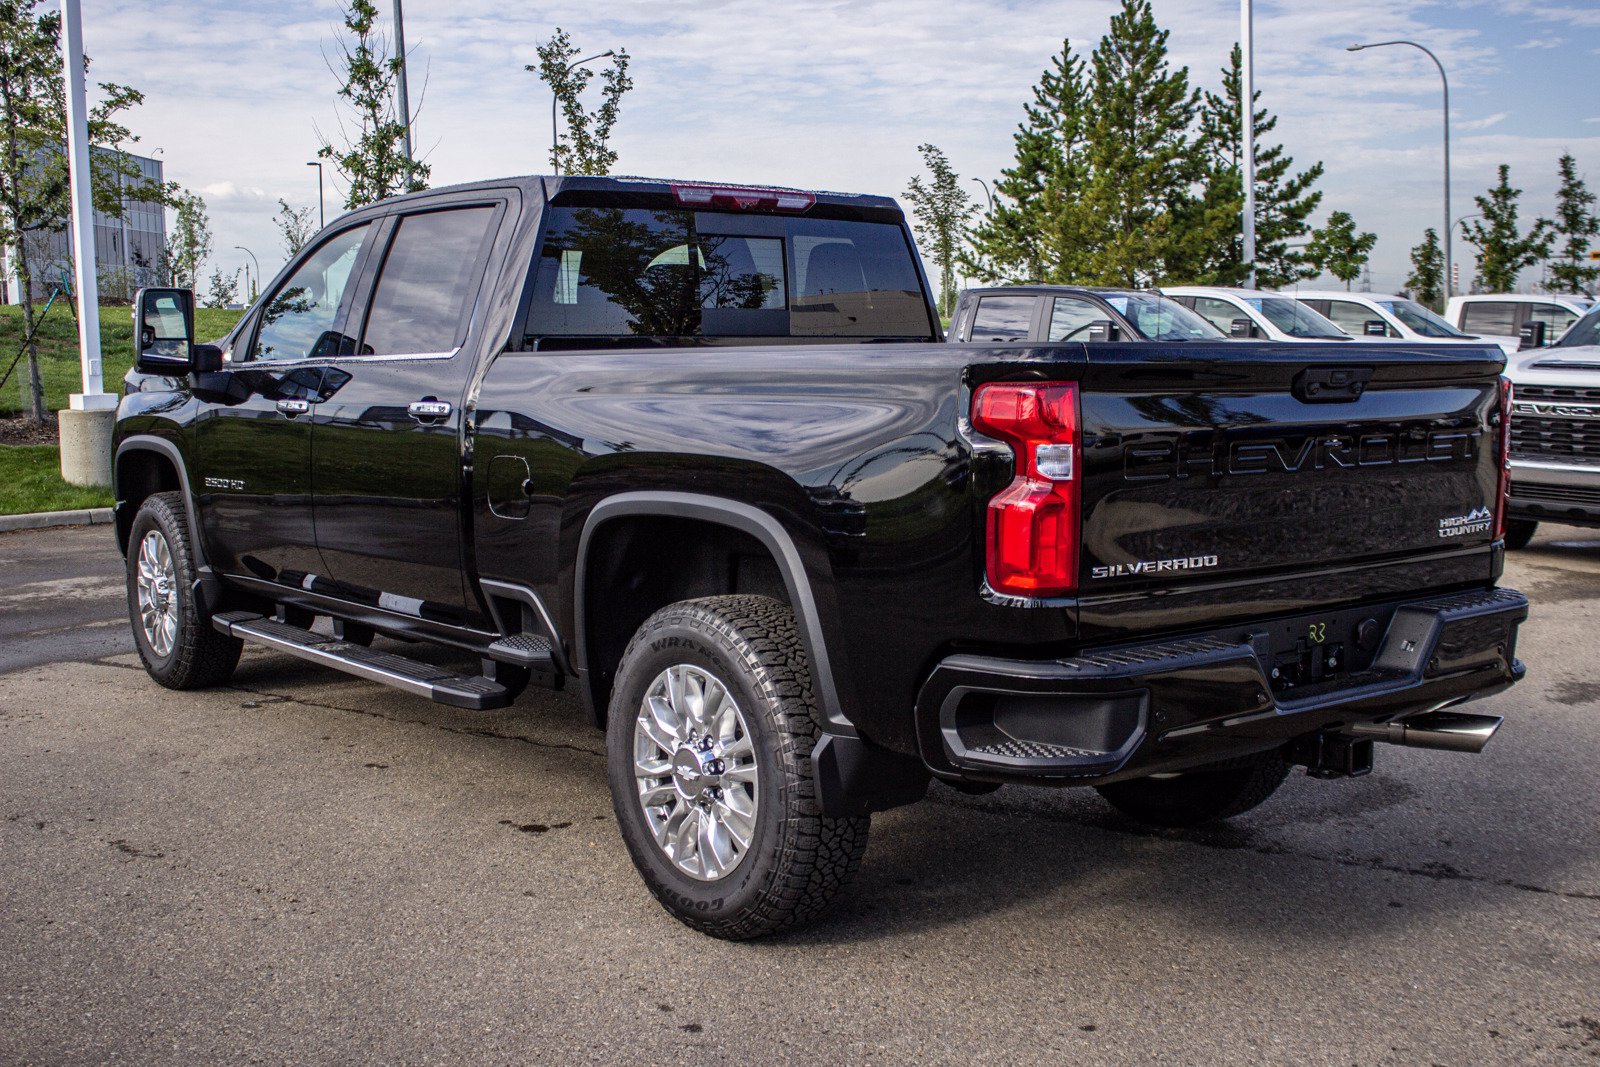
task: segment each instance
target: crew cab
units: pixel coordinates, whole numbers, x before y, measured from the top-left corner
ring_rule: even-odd
[[[571,689],[606,737],[607,771],[619,833],[649,890],[679,920],[719,938],[749,938],[816,918],[862,858],[872,813],[920,799],[933,777],[974,793],[1013,783],[1092,787],[1127,816],[1160,825],[1192,825],[1234,816],[1263,801],[1296,765],[1321,778],[1367,773],[1376,742],[1478,751],[1501,719],[1457,709],[1524,676],[1514,648],[1527,599],[1500,587],[1507,411],[1495,347],[1343,344],[1337,363],[1303,345],[1227,342],[1207,324],[1186,340],[946,343],[903,212],[890,198],[641,179],[530,176],[416,193],[353,210],[315,236],[225,339],[195,344],[190,291],[145,289],[136,301],[137,363],[126,379],[115,431],[116,534],[125,554],[133,640],[151,678],[176,690],[226,683],[248,641],[474,713],[508,706],[529,686]]]
[[[1355,337],[1387,337],[1436,345],[1466,345],[1477,346],[1487,343],[1495,344],[1508,356],[1517,352],[1521,344],[1515,335],[1482,336],[1464,333],[1421,304],[1401,295],[1328,290],[1296,290],[1293,295],[1308,307],[1329,319],[1344,332]]]
[[[1533,328],[1524,343],[1531,347],[1539,347],[1555,342],[1577,321],[1596,306],[1593,298],[1580,294],[1475,293],[1450,297],[1443,318],[1466,333],[1523,338],[1525,329],[1535,325],[1540,336],[1535,341]]]
[[[1187,308],[1154,290],[1042,285],[1038,286],[1009,286],[964,290],[958,298],[947,339],[952,342],[1145,340],[1156,341],[1225,340],[1230,336]]]

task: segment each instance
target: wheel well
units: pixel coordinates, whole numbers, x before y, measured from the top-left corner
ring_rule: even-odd
[[[117,458],[114,479],[119,506],[116,511],[116,531],[120,549],[126,554],[131,527],[139,509],[145,499],[156,493],[181,490],[182,485],[176,468],[169,458],[154,450],[134,449]]]
[[[791,603],[781,570],[768,549],[752,535],[714,522],[676,517],[630,516],[609,521],[595,531],[586,558],[583,586],[587,680],[595,721],[603,726],[617,667],[629,641],[648,617],[669,604],[698,597],[736,593],[756,594]]]

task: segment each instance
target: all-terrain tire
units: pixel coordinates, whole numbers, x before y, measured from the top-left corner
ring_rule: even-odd
[[[791,609],[777,600],[751,595],[729,595],[678,602],[646,619],[622,656],[608,713],[608,768],[617,823],[634,862],[651,893],[674,916],[697,931],[728,940],[750,939],[807,923],[822,913],[859,865],[868,837],[870,817],[828,818],[818,805],[811,755],[820,735],[810,667]],[[641,710],[667,677],[710,679],[722,685],[736,706],[742,738],[748,738],[742,776],[752,780],[753,830],[736,862],[721,874],[690,876],[658,840],[658,829],[668,824],[682,796],[669,796],[663,806],[646,808],[636,764],[641,741],[652,754],[667,751],[640,724]],[[692,745],[678,750],[679,758],[693,763]],[[721,778],[722,789],[745,788],[729,778]],[[684,787],[684,779],[673,777],[662,789]],[[701,706],[712,702],[701,689]]]
[[[1228,819],[1254,808],[1270,797],[1284,781],[1291,766],[1282,752],[1274,750],[1170,776],[1148,777],[1097,787],[1102,797],[1122,814],[1150,825],[1173,828],[1195,827]]]
[[[131,526],[126,564],[129,613],[136,646],[147,673],[160,684],[171,689],[196,689],[222,684],[230,678],[241,656],[242,642],[213,630],[209,616],[202,614],[193,594],[196,570],[183,497],[177,492],[150,495],[142,504]],[[161,610],[148,613],[159,625],[146,627],[152,584],[159,577],[160,591],[155,593]],[[141,567],[146,570],[146,602],[141,605]]]
[[[1530,543],[1538,528],[1538,522],[1534,520],[1514,519],[1507,519],[1504,539],[1507,550],[1519,550],[1524,548]]]

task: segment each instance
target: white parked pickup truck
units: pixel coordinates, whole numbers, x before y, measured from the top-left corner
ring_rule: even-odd
[[[1299,290],[1293,293],[1295,298],[1331,320],[1345,333],[1365,339],[1385,336],[1432,344],[1479,344],[1486,340],[1498,344],[1508,356],[1515,354],[1519,346],[1519,340],[1514,332],[1509,335],[1476,335],[1463,332],[1416,301],[1398,295],[1334,290]]]
[[[1289,342],[1348,342],[1354,339],[1328,319],[1290,296],[1269,290],[1207,286],[1162,286],[1161,293],[1189,308],[1232,337],[1250,337]],[[1378,337],[1362,337],[1362,341],[1379,341]]]
[[[1455,296],[1447,303],[1444,319],[1466,333],[1520,337],[1525,326],[1536,323],[1544,323],[1543,344],[1553,344],[1577,321],[1596,306],[1594,298],[1580,294],[1537,294],[1492,293]]]

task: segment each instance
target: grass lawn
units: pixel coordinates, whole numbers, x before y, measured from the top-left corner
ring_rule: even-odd
[[[112,506],[113,499],[109,488],[70,486],[60,476],[59,448],[49,445],[31,446],[0,446],[0,515],[6,515]]]
[[[67,408],[69,394],[82,390],[76,322],[69,307],[59,301],[42,323],[36,338],[40,352],[40,366],[48,410]],[[129,307],[104,307],[100,308],[103,384],[108,392],[120,393],[123,378],[132,365],[132,315]],[[19,352],[26,331],[21,308],[13,305],[0,306],[0,376]],[[207,341],[221,338],[242,317],[243,311],[201,308],[196,310],[196,340]],[[26,369],[27,358],[25,354],[0,392],[0,415],[16,415],[25,411]]]

